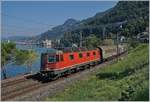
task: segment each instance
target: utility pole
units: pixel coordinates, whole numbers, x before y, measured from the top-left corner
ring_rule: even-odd
[[[80,31],[80,47],[82,47],[82,31]]]
[[[120,31],[119,33],[117,32],[116,38],[117,42],[116,40],[117,51],[117,55],[119,54],[119,35]],[[122,25],[121,26],[120,24],[119,29],[122,29]],[[118,57],[117,57],[117,61],[118,61]]]
[[[117,33],[116,38],[117,42],[116,40],[117,51],[117,55],[119,54],[119,46],[118,42],[119,44],[118,39],[118,31]],[[117,57],[117,61],[118,61],[118,57]]]
[[[90,30],[90,34],[92,34],[92,27]]]
[[[104,25],[103,30],[103,34],[102,37],[104,41],[105,31],[106,27]]]

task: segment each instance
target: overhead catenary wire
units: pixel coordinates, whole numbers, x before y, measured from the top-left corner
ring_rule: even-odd
[[[48,26],[55,26],[57,25],[52,25],[38,21],[33,20],[31,19],[21,18],[14,16],[2,13],[2,16],[6,16],[14,19],[20,20],[26,22],[30,22],[31,23],[43,25]],[[2,18],[3,20],[3,17]]]
[[[24,33],[24,30],[20,29],[16,29],[8,28],[10,29],[4,28],[2,30],[2,35],[9,34],[17,34],[15,33],[19,34],[17,33],[21,34]],[[29,34],[32,34],[34,32],[29,32]],[[11,31],[9,30],[12,29]],[[4,32],[7,31],[6,33]],[[4,31],[4,29],[5,29],[5,30]]]
[[[33,28],[27,26],[27,27],[20,25],[22,26],[15,24],[4,24],[2,27],[2,32],[3,30],[3,29],[7,29],[12,28],[10,29],[15,28],[17,28],[23,30],[28,30],[32,31],[33,30],[38,30],[36,29],[40,30],[38,29],[44,29],[41,27],[35,28],[31,27]],[[48,28],[44,27],[44,28],[50,30]]]
[[[40,27],[36,28],[29,28],[28,26],[26,27],[20,26],[21,24],[20,25],[14,24],[8,24],[4,25],[2,22],[2,31],[8,31],[10,30],[8,29],[12,29],[12,30],[11,33],[15,31],[17,34],[18,31],[21,32],[25,32],[26,30],[30,30],[32,33],[32,29],[33,30],[39,29],[38,30],[42,28],[43,27],[38,28]],[[38,25],[36,24],[44,26],[45,29],[46,27],[45,31],[46,29],[49,30],[53,27],[57,25],[52,25],[37,21],[29,19],[16,17],[17,16],[13,16],[6,14],[2,13],[2,20],[4,16],[14,19],[24,22],[28,22],[34,24]],[[17,29],[16,29],[16,27],[20,29],[19,30]],[[15,29],[13,29],[11,28],[15,28]]]

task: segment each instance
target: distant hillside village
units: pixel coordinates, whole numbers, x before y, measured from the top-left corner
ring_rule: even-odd
[[[26,40],[20,41],[16,41],[15,40],[16,44],[29,45],[37,45],[43,47],[49,48],[53,48],[62,47],[62,43],[61,43],[60,39],[54,39],[56,40],[52,39],[54,40],[48,39],[44,39],[40,41],[36,41],[36,42],[32,40]],[[149,41],[149,29],[150,28],[146,27],[145,31],[141,33],[140,33],[133,37],[133,39],[138,41],[141,42],[148,43]],[[124,36],[119,36],[119,42],[122,43],[127,41],[127,38]],[[70,45],[73,47],[79,47],[80,45],[73,43]],[[105,38],[103,43],[101,44],[103,45],[107,44],[104,42],[108,40],[110,39],[112,39],[108,37],[106,40]],[[9,42],[12,40],[7,40],[5,41]],[[114,40],[113,43],[115,42]],[[80,40],[82,40],[81,38]]]
[[[53,40],[47,39],[45,39],[41,41],[41,45],[45,47],[50,48],[62,47],[62,43],[61,43],[60,39]],[[147,43],[149,42],[149,29],[150,28],[146,27],[144,32],[142,32],[138,34],[131,39],[133,39],[140,42]],[[123,36],[119,36],[119,38],[118,38],[120,43],[123,43],[127,41],[127,38],[126,37],[122,35]],[[73,43],[72,42],[71,47],[79,47],[80,45]],[[104,39],[104,41],[111,39],[112,38],[107,37],[109,38]],[[102,45],[105,45],[107,43],[103,42]],[[82,39],[85,39],[83,38],[79,40],[81,40],[84,41]],[[114,40],[113,43],[115,42]],[[83,43],[85,42],[81,42]]]

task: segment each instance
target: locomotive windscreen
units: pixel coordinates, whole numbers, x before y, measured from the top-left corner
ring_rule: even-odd
[[[46,59],[45,61],[46,56],[47,55],[42,53],[41,56],[41,67],[40,67],[42,71],[44,67],[45,69],[46,62],[45,64]]]

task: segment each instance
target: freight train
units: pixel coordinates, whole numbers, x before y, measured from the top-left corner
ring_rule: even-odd
[[[93,66],[102,62],[103,60],[103,53],[101,48],[99,47],[95,49],[83,49],[79,48],[75,50],[65,51],[66,50],[58,51],[54,52],[56,53],[48,53],[50,52],[42,53],[41,56],[41,64],[40,75],[41,75],[47,79],[55,80],[56,79],[61,76],[70,74],[86,68],[90,68],[90,66]]]

